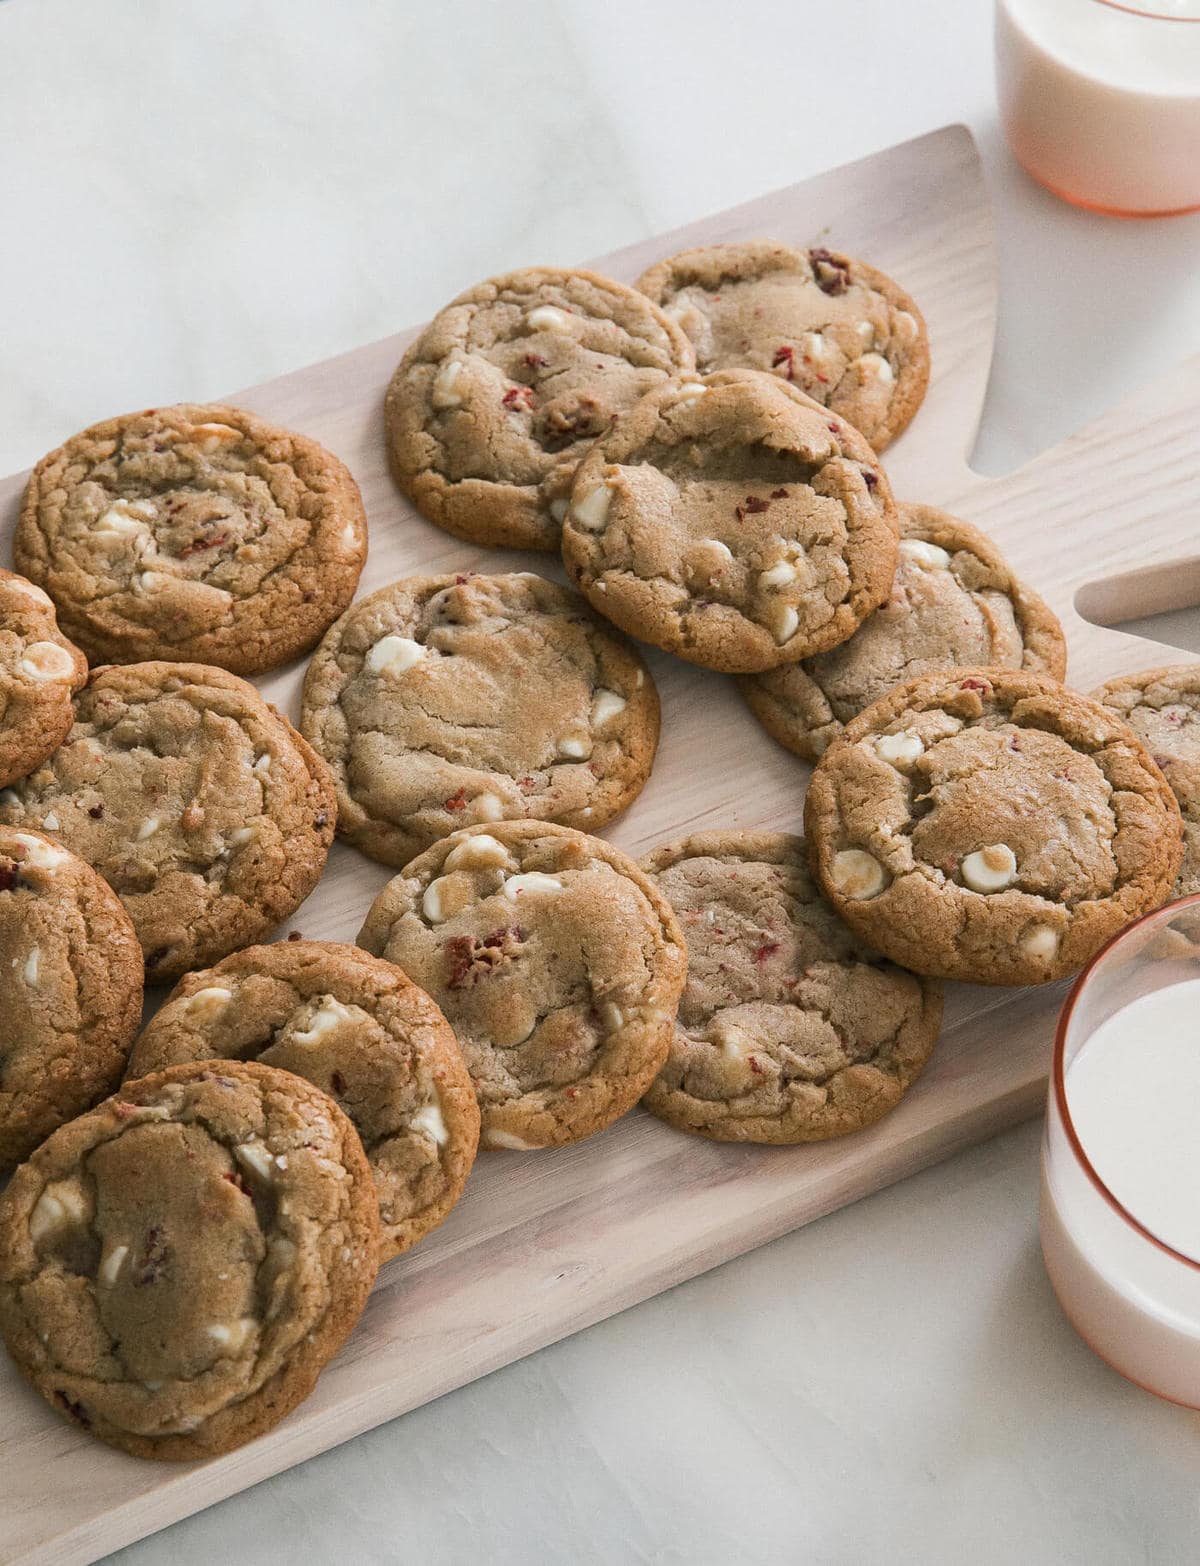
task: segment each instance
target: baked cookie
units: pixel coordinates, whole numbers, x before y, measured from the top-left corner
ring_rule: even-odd
[[[396,968],[353,946],[303,941],[286,941],[238,951],[210,970],[186,975],[148,1025],[133,1047],[126,1074],[132,1079],[182,1063],[217,1059],[254,1060],[306,1078],[334,1098],[358,1130],[370,1165],[381,1210],[381,1262],[401,1253],[443,1221],[462,1193],[478,1144],[480,1118],[473,1087],[453,1032],[431,999]]]
[[[306,1396],[359,1317],[377,1269],[378,1210],[369,1169],[355,1130],[335,1104],[309,1082],[255,1062],[181,1066],[125,1085],[117,1096],[55,1132],[17,1172],[0,1201],[0,1329],[18,1368],[51,1405],[98,1439],[138,1456],[181,1462],[210,1457],[244,1444],[274,1426]]]
[[[806,796],[805,823],[815,879],[853,931],[886,956],[918,972],[984,984],[1034,984],[1070,975],[1133,918],[1161,904],[1169,894],[1183,853],[1179,808],[1151,755],[1130,728],[1099,704],[1032,673],[989,668],[933,672],[898,687],[853,719],[817,764]]]
[[[366,556],[366,521],[359,489],[345,465],[314,441],[233,407],[186,404],[125,415],[90,427],[41,460],[30,475],[13,541],[16,565],[56,601],[62,626],[94,662],[164,659],[211,663],[247,676],[275,667],[307,650],[351,600]]]
[[[776,377],[748,370],[726,371],[654,391],[592,447],[577,473],[561,542],[567,570],[596,608],[624,629],[693,663],[728,672],[757,672],[806,657],[843,642],[887,597],[897,562],[897,522],[890,487],[872,452],[858,432]]]
[[[0,827],[0,1052],[0,1173],[6,1172],[30,1154],[56,1127],[87,1109],[119,1082],[126,1054],[140,1023],[142,1004],[142,957],[134,930],[117,897],[91,868],[42,834]]]
[[[926,1063],[937,1039],[942,1013],[942,986],[881,960],[855,937],[819,895],[807,869],[804,839],[784,834],[730,831],[697,834],[657,849],[641,865],[673,907],[687,942],[687,979],[666,1064],[643,1099],[648,1110],[683,1130],[725,1141],[799,1144],[861,1130],[894,1107]]]
[[[310,665],[304,688],[301,729],[331,766],[338,788],[338,824],[341,835],[371,856],[400,868],[432,842],[469,823],[517,818],[549,819],[586,829],[600,828],[634,800],[649,776],[659,733],[659,702],[654,683],[639,657],[569,590],[529,573],[406,578],[359,602],[332,628]]]
[[[440,1005],[463,1049],[482,1109],[484,1147],[529,1150],[572,1143],[604,1128],[636,1103],[664,1063],[687,965],[683,939],[670,906],[636,865],[608,844],[561,826],[524,820],[466,829],[434,845],[391,881],[372,905],[358,940],[366,949],[397,964]]]
[[[572,474],[588,445],[646,392],[694,363],[691,347],[683,332],[637,290],[591,272],[534,267],[493,278],[461,294],[434,319],[405,354],[386,393],[385,414],[393,466],[398,482],[423,514],[450,533],[479,544],[555,550]]]
[[[1023,668],[1061,681],[1066,669],[1066,641],[1056,616],[1038,595],[1015,578],[993,543],[976,528],[933,507],[901,503],[898,507],[901,539],[896,573],[888,601],[871,615],[846,642],[813,658],[738,680],[741,691],[760,723],[782,744],[805,759],[816,760],[851,718],[898,684],[934,669],[984,665]]]
[[[38,587],[12,572],[0,570],[0,788],[34,770],[58,746],[73,723],[72,695],[87,681],[87,663],[82,653],[59,632],[52,600]]]
[[[306,898],[322,872],[334,830],[336,804],[330,772],[298,733],[244,681],[220,669],[197,665],[151,662],[96,669],[75,702],[75,724],[64,743],[41,768],[0,796],[0,824],[46,829],[100,873],[126,906],[144,951],[147,981],[161,983],[265,936]]]
[[[1157,668],[1108,681],[1092,694],[1094,698],[1128,724],[1147,746],[1178,801],[1183,819],[1184,849],[1181,867],[1171,895],[1176,898],[1200,892],[1200,663]]]
[[[766,239],[693,249],[665,259],[648,270],[637,284],[690,337],[700,372],[743,367],[773,372],[856,426],[876,451],[881,451],[904,430],[923,401],[929,378],[929,348],[925,324],[913,299],[888,276],[865,263],[821,247],[800,251]]]

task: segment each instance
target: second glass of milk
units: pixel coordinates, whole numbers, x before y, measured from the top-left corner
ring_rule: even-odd
[[[1041,1239],[1048,1274],[1067,1315],[1083,1338],[1115,1369],[1144,1388],[1172,1401],[1200,1408],[1200,899],[1198,894],[1149,915],[1119,935],[1080,975],[1062,1012],[1055,1045],[1042,1158]]]
[[[1034,178],[1071,203],[1123,216],[1156,216],[1200,209],[1200,0],[996,0],[995,39],[998,96],[1005,130],[1016,157]]]

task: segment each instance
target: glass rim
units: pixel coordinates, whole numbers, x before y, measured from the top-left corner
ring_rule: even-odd
[[[1200,14],[1188,15],[1145,9],[1132,0],[1094,0],[1094,2],[1115,10],[1146,20],[1185,23],[1200,23]]]
[[[1200,907],[1200,893],[1193,893],[1147,912],[1118,932],[1085,964],[1076,977],[1059,1014],[1053,1048],[1051,1083],[1055,1103],[1070,1147],[1078,1163],[1097,1191],[1118,1216],[1154,1246],[1193,1270],[1200,1272],[1200,1260],[1178,1250],[1155,1234],[1125,1207],[1097,1172],[1082,1144],[1069,1109],[1065,1086],[1065,1042],[1075,1007],[1094,972],[1116,949],[1150,922],[1161,919],[1166,923],[1179,910],[1189,907]],[[1098,0],[1106,5],[1110,0]]]

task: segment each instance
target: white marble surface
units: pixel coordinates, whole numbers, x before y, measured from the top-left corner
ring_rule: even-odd
[[[1126,225],[1071,212],[1032,186],[1008,162],[994,118],[987,0],[742,0],[742,4],[551,0],[257,0],[0,0],[0,472],[24,466],[79,425],[127,406],[228,392],[422,319],[459,287],[511,264],[584,258],[955,119],[976,131],[994,185],[1001,250],[1001,334],[976,465],[1003,472],[1200,346],[1200,220]],[[1161,1563],[1196,1559],[1200,1423],[1126,1386],[1078,1343],[1059,1315],[1035,1253],[1036,1126],[1005,1137],[478,1383],[122,1553],[122,1562],[416,1562],[891,1563]]]

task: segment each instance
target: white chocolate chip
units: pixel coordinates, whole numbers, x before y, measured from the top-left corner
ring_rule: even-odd
[[[236,1144],[234,1151],[237,1161],[267,1183],[273,1183],[275,1178],[275,1159],[268,1149],[259,1141]]]
[[[759,573],[757,581],[760,588],[767,589],[785,584],[795,580],[798,573],[795,565],[791,560],[781,560],[771,567]]]
[[[44,818],[42,824],[43,829],[50,831],[58,831],[60,828],[60,822],[56,813],[52,812],[48,812]]]
[[[623,712],[627,705],[626,700],[617,693],[607,688],[598,688],[594,695],[591,708],[590,721],[593,729],[600,729]]]
[[[134,579],[134,592],[141,594],[152,592],[170,579],[163,574],[151,571],[141,571]]]
[[[700,541],[700,547],[707,552],[711,552],[724,560],[732,560],[733,556],[730,548],[723,541],[715,539],[705,539]]]
[[[393,634],[384,637],[372,646],[365,660],[365,669],[373,675],[385,674],[396,678],[406,673],[426,657],[427,649],[420,643],[409,638]]]
[[[773,608],[770,617],[770,628],[778,645],[785,645],[795,634],[799,626],[799,612],[793,605],[778,602]]]
[[[85,1219],[87,1209],[86,1199],[80,1186],[73,1181],[59,1181],[47,1185],[32,1210],[29,1221],[29,1235],[35,1245],[51,1234],[71,1223],[80,1223]]]
[[[105,510],[93,524],[92,531],[98,533],[119,536],[128,536],[139,535],[146,531],[142,512],[136,509],[138,503],[118,502]],[[149,514],[152,519],[155,513],[152,507]]]
[[[919,330],[916,318],[909,311],[901,310],[896,312],[894,319],[896,328],[896,334],[902,341],[910,342],[916,339]]]
[[[253,764],[252,770],[257,774],[264,775],[270,772],[273,758],[269,752],[265,752],[256,758]]]
[[[706,394],[709,388],[699,382],[684,382],[678,389],[674,402],[675,406],[682,407],[689,407],[694,405],[702,395]]]
[[[544,305],[535,308],[526,315],[526,325],[534,331],[544,330],[553,332],[566,333],[571,331],[571,318],[568,313],[554,306]]]
[[[833,885],[843,896],[852,900],[870,900],[884,890],[888,880],[887,874],[881,863],[872,854],[860,849],[846,849],[835,854],[831,866],[830,877]]]
[[[570,510],[571,517],[578,525],[586,530],[599,532],[604,529],[611,503],[612,493],[607,484],[600,483],[581,496],[572,499]]]
[[[181,1003],[181,1008],[184,1013],[197,1018],[202,1021],[209,1021],[220,1015],[233,998],[232,990],[222,986],[208,986],[195,992]]]
[[[156,816],[151,816],[143,821],[139,827],[135,837],[137,841],[145,841],[157,832],[161,825],[161,819]]]
[[[509,853],[503,844],[487,833],[476,833],[464,839],[451,850],[444,861],[444,869],[448,871],[469,868],[483,868],[505,866],[509,861]]]
[[[39,946],[33,946],[26,959],[22,973],[24,982],[31,986],[37,986],[40,960],[40,950]]]
[[[1049,926],[1038,925],[1031,928],[1020,940],[1020,948],[1029,957],[1039,960],[1049,960],[1056,956],[1060,943],[1060,934]]]
[[[591,747],[587,738],[579,735],[570,735],[559,740],[557,746],[559,754],[574,759],[583,759],[589,755]]]
[[[561,891],[562,882],[555,877],[535,871],[511,876],[504,882],[503,893],[509,900],[516,901],[518,897],[532,893],[543,892],[547,893]]]
[[[874,324],[866,320],[858,322],[857,329],[858,334],[867,342],[873,341],[875,334]]]
[[[206,422],[193,427],[191,433],[205,450],[214,450],[222,445],[234,442],[241,438],[240,432],[229,425],[217,422]]]
[[[712,1029],[714,1040],[719,1046],[724,1054],[731,1059],[740,1061],[744,1058],[749,1041],[744,1031],[728,1021],[720,1021]]]
[[[49,608],[54,607],[52,601],[44,591],[36,585],[21,578],[14,578],[7,583],[8,589],[19,593],[33,600],[44,607]]]
[[[294,1042],[305,1045],[316,1043],[324,1034],[334,1029],[341,1023],[357,1021],[355,1013],[340,1002],[333,995],[326,994],[321,997],[318,1008],[312,1015],[306,1027],[293,1033],[292,1038]]]
[[[65,863],[69,857],[66,852],[25,833],[17,833],[15,839],[27,849],[24,863],[35,868],[51,870]]]
[[[435,1091],[433,1100],[422,1107],[412,1118],[410,1125],[412,1129],[425,1133],[440,1147],[446,1146],[449,1141],[449,1133],[445,1123],[440,1099]]]
[[[801,341],[804,354],[807,358],[818,359],[824,359],[830,351],[827,339],[819,332],[811,332],[804,335]]]
[[[117,1281],[121,1268],[130,1248],[126,1245],[117,1245],[103,1254],[97,1273],[98,1281],[107,1286],[113,1286]]]
[[[515,1135],[506,1131],[498,1129],[486,1130],[481,1141],[487,1148],[526,1151],[537,1150],[536,1145],[528,1143]]]
[[[906,559],[916,565],[926,569],[948,569],[951,563],[951,555],[944,548],[920,539],[903,539],[899,545],[900,554]]]
[[[1013,883],[1017,874],[1017,861],[1014,853],[1008,845],[1001,843],[987,846],[964,857],[961,866],[963,881],[972,890],[985,894],[1001,891]]]
[[[564,498],[558,498],[551,501],[548,508],[552,519],[560,525],[565,519],[568,507],[568,501]]]
[[[236,1353],[245,1345],[257,1328],[257,1323],[254,1317],[242,1317],[228,1324],[218,1323],[209,1326],[208,1331],[210,1337],[216,1345]]]
[[[898,733],[882,735],[875,741],[874,750],[879,759],[899,769],[909,766],[923,753],[925,746],[920,736],[911,731],[902,731]]]
[[[245,826],[233,830],[228,837],[228,842],[232,845],[237,847],[244,846],[257,838],[257,828]]]
[[[422,900],[422,913],[426,920],[432,923],[437,923],[449,916],[451,911],[444,896],[447,877],[438,877],[431,882],[424,892]]]
[[[504,808],[502,800],[493,793],[488,792],[475,797],[470,803],[475,814],[480,820],[498,821],[504,818]]]
[[[880,354],[872,352],[862,354],[858,361],[864,370],[876,377],[881,382],[885,384],[895,381],[894,372],[889,362]]]
[[[606,1032],[615,1032],[625,1024],[625,1017],[621,1008],[611,1001],[606,1001],[601,1003],[597,1009],[602,1024]]]
[[[463,368],[463,362],[459,360],[449,360],[441,366],[434,377],[431,390],[431,407],[436,410],[444,410],[462,406],[463,395],[454,389]]]
[[[73,674],[75,665],[67,650],[54,642],[40,641],[28,645],[18,665],[21,672],[38,681],[66,680]]]

